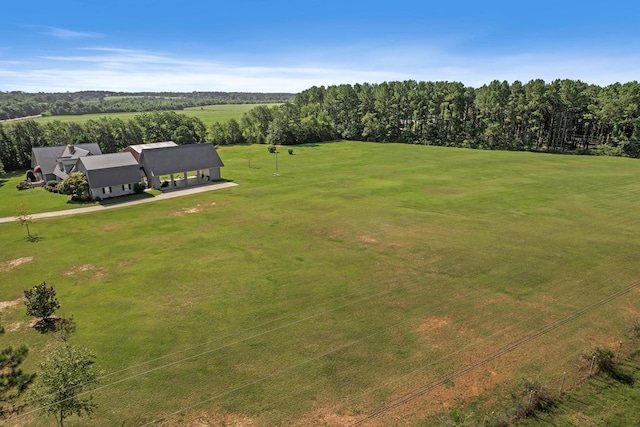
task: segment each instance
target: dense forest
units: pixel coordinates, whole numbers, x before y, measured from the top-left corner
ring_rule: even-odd
[[[83,114],[179,110],[189,107],[222,104],[280,103],[293,100],[294,94],[282,93],[202,92],[180,93],[168,92],[154,93],[142,92],[138,93],[95,91],[84,91],[71,93],[44,93],[0,92],[0,120],[10,119],[40,115],[50,116],[63,115],[79,115]]]
[[[573,80],[556,80],[548,84],[541,80],[533,80],[525,84],[495,81],[476,89],[454,82],[422,82],[408,81],[377,84],[361,84],[311,88],[297,95],[293,115],[299,111],[299,125],[305,127],[307,122],[328,122],[339,138],[387,142],[398,142],[489,149],[524,150],[539,150],[559,152],[597,152],[635,157],[640,156],[640,85],[636,82],[600,87]],[[289,117],[287,129],[295,129],[295,117]],[[285,132],[277,132],[286,136],[279,143],[292,143]]]
[[[286,145],[342,139],[434,145],[486,149],[539,151],[640,157],[640,85],[636,82],[601,87],[573,80],[557,80],[547,83],[542,80],[533,80],[525,84],[494,81],[479,88],[468,87],[456,82],[427,82],[405,81],[321,87],[312,87],[296,95],[293,101],[269,107],[262,104],[245,113],[240,120],[231,119],[225,123],[215,123],[208,129],[199,119],[169,111],[145,112],[128,121],[106,117],[81,124],[56,121],[42,125],[32,120],[0,123],[0,164],[8,170],[26,169],[30,164],[31,147],[36,146],[97,142],[105,153],[120,151],[127,145],[169,140],[180,144],[210,141],[218,145],[248,143],[265,143]],[[140,99],[157,98],[158,94],[146,94]],[[165,99],[174,99],[169,93]]]

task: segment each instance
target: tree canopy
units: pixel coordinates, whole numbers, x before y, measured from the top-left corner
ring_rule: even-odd
[[[83,200],[87,198],[89,194],[89,185],[86,176],[81,172],[73,172],[65,179],[61,182],[59,186],[59,190],[61,193],[69,195],[77,199]]]
[[[41,284],[27,290],[24,290],[25,299],[25,304],[27,308],[27,315],[41,318],[43,321],[51,317],[60,306],[60,305],[56,297],[56,292],[52,286],[47,287],[46,282],[42,282]]]
[[[106,118],[90,120],[83,124],[55,121],[42,125],[32,120],[0,124],[0,163],[8,170],[29,169],[32,147],[97,141],[103,153],[117,152],[129,145],[170,140],[183,144],[210,141],[218,145],[248,143],[270,143],[285,145],[341,139],[436,145],[483,149],[522,150],[600,154],[640,157],[640,85],[636,81],[602,87],[575,80],[555,80],[548,83],[537,78],[526,83],[495,81],[478,88],[468,87],[458,82],[403,81],[312,87],[296,95],[293,101],[269,107],[261,105],[244,114],[240,121],[213,124],[208,130],[199,119],[158,108],[154,112],[138,114],[133,120]]]
[[[34,399],[41,407],[42,415],[53,415],[58,425],[63,427],[65,419],[72,415],[81,417],[91,415],[96,406],[92,395],[88,393],[95,385],[100,373],[94,364],[95,355],[86,349],[65,344],[58,347],[47,355],[45,359],[40,365],[40,372],[35,381],[31,391]]]

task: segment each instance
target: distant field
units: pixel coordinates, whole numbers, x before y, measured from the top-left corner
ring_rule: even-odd
[[[98,213],[36,221],[31,230],[43,240],[27,243],[24,229],[15,224],[0,224],[0,301],[16,302],[2,311],[3,343],[31,345],[25,368],[32,371],[54,341],[31,330],[20,299],[23,289],[45,281],[57,288],[63,316],[74,315],[79,327],[71,342],[96,351],[99,365],[108,372],[95,396],[99,406],[90,424],[139,426],[165,419],[156,425],[345,426],[383,410],[365,426],[429,425],[456,406],[476,413],[498,409],[523,378],[538,379],[556,390],[567,371],[566,387],[573,387],[587,376],[579,357],[597,346],[616,346],[623,340],[623,352],[635,348],[624,332],[640,315],[640,183],[637,159],[468,150],[398,144],[336,142],[293,147],[293,156],[281,149],[278,157],[280,177],[273,177],[276,157],[263,145],[220,147],[224,177],[239,184],[233,188]],[[0,206],[19,201],[8,184],[0,188]],[[37,199],[28,200],[34,212],[65,201]],[[31,413],[17,420],[18,425],[39,426],[43,421]],[[86,421],[70,418],[69,426],[87,425]],[[417,397],[394,407],[407,396]]]
[[[239,120],[243,114],[258,105],[265,105],[263,104],[227,104],[225,105],[215,105],[200,107],[187,108],[183,110],[176,110],[176,113],[190,116],[197,117],[208,127],[215,122],[225,122],[232,118]],[[33,119],[38,122],[45,123],[57,120],[65,122],[71,121],[76,122],[83,123],[91,119],[95,120],[101,117],[105,117],[119,118],[123,120],[129,120],[140,114],[140,112],[134,112],[130,113],[94,114],[80,115],[58,116],[41,117]],[[269,105],[278,105],[276,104],[266,104]]]

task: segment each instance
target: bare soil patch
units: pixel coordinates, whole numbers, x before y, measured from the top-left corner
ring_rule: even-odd
[[[212,203],[203,205],[202,204],[198,204],[192,207],[187,208],[183,208],[178,211],[174,212],[172,216],[177,217],[183,216],[187,214],[193,214],[198,213],[203,211],[203,206],[210,206],[215,205],[215,202]]]
[[[448,317],[428,317],[418,326],[417,331],[423,332],[438,329],[449,324],[450,320]]]
[[[359,419],[358,416],[344,414],[340,414],[328,409],[319,409],[308,414],[299,419],[295,423],[296,426],[307,427],[339,427],[352,425],[354,423]]]
[[[3,312],[15,309],[23,300],[22,298],[19,299],[11,301],[0,301],[0,312]]]
[[[21,265],[29,262],[33,261],[34,257],[30,256],[31,257],[24,257],[15,259],[1,263],[0,264],[0,272],[8,272]]]
[[[79,266],[74,266],[63,274],[66,276],[74,276],[82,273],[89,272],[93,273],[92,279],[99,279],[107,275],[103,268],[96,266],[92,264],[84,264]]]
[[[367,243],[376,243],[379,241],[375,238],[367,235],[362,235],[358,236],[358,239]]]
[[[168,419],[157,425],[164,427],[216,427],[220,426],[231,427],[251,427],[257,425],[252,418],[236,414],[218,414],[212,413],[200,412],[187,417],[175,418]]]
[[[6,327],[6,330],[9,332],[14,332],[18,330],[22,327],[22,322],[13,322]]]

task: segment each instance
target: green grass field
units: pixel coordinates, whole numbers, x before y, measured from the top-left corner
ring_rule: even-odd
[[[336,142],[295,147],[293,156],[282,149],[278,157],[280,176],[274,177],[275,157],[262,145],[218,148],[225,165],[222,176],[239,184],[233,188],[92,214],[37,221],[31,230],[42,239],[35,243],[26,242],[24,229],[15,224],[0,224],[0,301],[15,302],[1,313],[7,332],[0,340],[3,345],[27,342],[31,349],[25,368],[31,370],[55,342],[29,328],[21,298],[22,290],[45,281],[57,289],[63,315],[73,315],[79,327],[71,342],[95,350],[99,366],[108,372],[94,393],[99,406],[90,425],[194,425],[198,422],[219,425],[349,425],[423,389],[424,393],[363,425],[428,425],[434,414],[478,400],[477,408],[495,408],[523,378],[537,378],[555,388],[566,371],[568,388],[580,383],[586,374],[578,362],[582,353],[626,341],[624,332],[640,314],[640,293],[636,287],[640,271],[640,196],[639,163],[631,159],[470,150],[396,144]],[[18,201],[11,179],[0,190],[0,206]],[[28,199],[32,212],[52,209],[59,199]],[[19,425],[43,425],[33,412],[14,421]],[[86,425],[86,420],[70,419],[68,425]]]
[[[200,107],[185,108],[184,110],[176,110],[176,113],[199,118],[207,127],[211,125],[215,122],[225,122],[232,118],[239,120],[244,113],[261,104],[227,104],[223,105],[215,105]],[[138,112],[132,112],[130,113],[123,113],[74,115],[56,116],[41,117],[32,119],[42,124],[56,120],[64,122],[74,121],[73,122],[83,123],[89,120],[96,120],[102,117],[118,118],[124,120],[130,120],[142,113]],[[270,105],[278,105],[276,104],[267,104]]]

